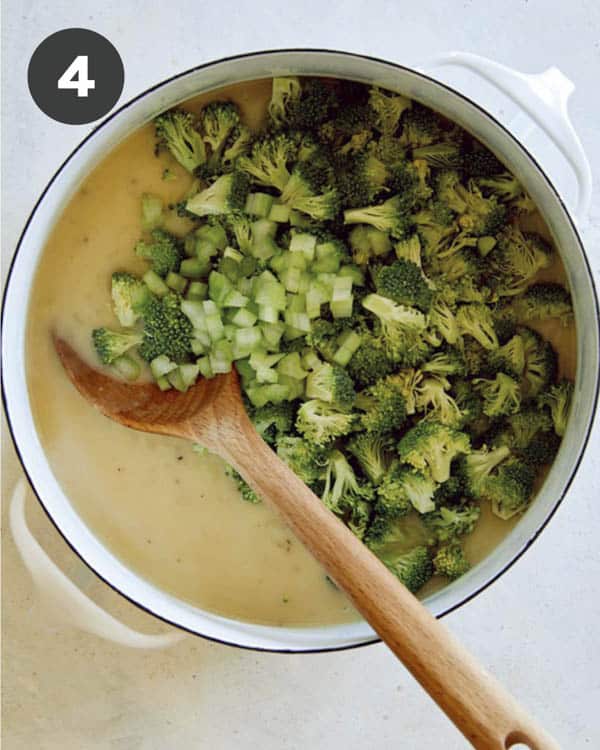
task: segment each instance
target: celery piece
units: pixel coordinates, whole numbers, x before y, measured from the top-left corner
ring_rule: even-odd
[[[330,300],[330,295],[324,285],[316,281],[312,281],[305,295],[306,305],[306,311],[310,319],[313,319],[319,317],[321,313],[321,305]]]
[[[361,336],[354,331],[345,331],[339,338],[337,343],[339,347],[332,358],[334,362],[342,366],[346,366],[360,346],[361,344]]]
[[[234,344],[234,359],[241,359],[249,356],[260,347],[262,339],[262,331],[256,326],[241,328],[236,329],[233,342]]]
[[[212,341],[219,341],[223,336],[223,325],[218,308],[212,300],[207,300],[202,303],[205,314],[206,326],[209,335]]]
[[[205,345],[204,341],[198,338],[192,338],[190,344],[191,350],[197,357],[206,353],[209,347]]]
[[[315,255],[316,241],[316,237],[307,233],[294,233],[291,238],[289,249],[291,253],[300,252],[309,260],[313,260]]]
[[[177,390],[181,392],[185,392],[188,386],[185,383],[181,371],[178,366],[177,368],[169,372],[166,376],[169,383]]]
[[[125,354],[113,360],[112,365],[119,374],[129,381],[135,381],[139,376],[141,372],[140,362],[130,356]]]
[[[185,278],[178,274],[171,271],[167,275],[165,281],[168,287],[181,294],[183,294],[186,288],[188,282]]]
[[[286,375],[279,375],[278,384],[287,387],[289,391],[288,395],[285,400],[292,400],[303,397],[305,392],[305,379],[300,380]]]
[[[299,352],[292,352],[283,357],[277,365],[277,371],[280,376],[286,376],[298,380],[302,380],[307,377],[309,371],[303,369]]]
[[[223,256],[225,258],[230,258],[236,262],[241,263],[245,256],[234,248],[229,246],[224,249]]]
[[[280,275],[281,280],[286,290],[290,292],[298,292],[303,271],[296,267],[289,266],[283,270]]]
[[[232,289],[226,296],[223,302],[223,307],[238,308],[245,308],[249,301],[249,298],[242,294],[237,289]]]
[[[279,347],[281,339],[285,330],[285,324],[279,320],[274,322],[261,322],[259,326],[266,344],[268,348],[276,349]]]
[[[311,349],[306,349],[303,353],[301,361],[303,367],[309,370],[312,370],[317,368],[323,363],[315,351]]]
[[[273,196],[266,193],[258,192],[253,193],[249,193],[247,197],[244,210],[247,214],[265,218],[269,216],[274,199]]]
[[[312,267],[312,271],[319,272],[335,273],[339,270],[340,264],[339,252],[335,243],[331,242],[327,242],[316,245],[316,261]]]
[[[183,300],[181,303],[181,310],[191,322],[194,328],[200,330],[205,331],[207,330],[206,323],[206,315],[203,304],[203,301],[195,300]]]
[[[280,403],[289,399],[290,393],[289,385],[272,384],[270,385],[259,385],[248,387],[246,392],[250,401],[255,407],[259,408],[270,402],[275,403]]]
[[[230,342],[234,340],[237,330],[238,330],[236,326],[230,323],[228,323],[223,325],[223,338]]]
[[[224,250],[228,243],[226,231],[222,225],[217,222],[213,223],[205,224],[198,228],[195,233],[197,238],[208,241],[218,250]]]
[[[165,355],[159,355],[150,362],[150,369],[153,376],[156,380],[174,370],[177,366],[177,364],[173,362]]]
[[[180,269],[180,274],[185,277],[191,279],[199,279],[206,275],[206,265],[199,258],[186,258],[181,262]]]
[[[497,241],[494,237],[490,236],[483,236],[478,239],[477,243],[477,247],[479,252],[481,256],[485,257],[493,250],[497,243]]]
[[[214,301],[218,306],[222,306],[225,299],[229,293],[233,290],[233,286],[230,280],[226,276],[221,273],[213,270],[208,277],[208,292],[210,299]]]
[[[288,294],[287,299],[286,312],[306,312],[306,299],[304,294]]]
[[[166,376],[162,376],[156,380],[156,383],[161,391],[165,391],[171,389],[171,385]]]
[[[273,204],[269,213],[268,218],[271,221],[279,223],[288,223],[290,216],[290,209],[287,205],[281,204]]]
[[[179,365],[179,370],[181,374],[183,382],[186,388],[188,388],[195,382],[198,377],[200,369],[197,363],[187,363]]]
[[[158,196],[148,193],[143,193],[141,200],[141,223],[143,231],[150,231],[163,225],[163,200]]]
[[[259,305],[258,310],[258,316],[259,320],[269,323],[276,323],[279,319],[279,310],[271,306],[267,305]]]
[[[233,356],[233,348],[230,342],[224,340],[220,340],[215,345],[213,349],[209,354],[209,359],[212,370],[215,374],[224,374],[230,372],[232,368]]]
[[[214,373],[210,364],[210,361],[208,356],[198,358],[197,362],[199,369],[201,375],[206,378],[210,378],[214,377]]]
[[[161,277],[152,270],[148,270],[143,276],[143,280],[154,295],[161,297],[169,293],[169,288]]]
[[[353,279],[348,276],[338,276],[335,280],[333,285],[331,301],[334,302],[342,302],[352,298],[352,289]]]
[[[352,279],[353,283],[357,286],[364,286],[365,282],[364,272],[356,265],[346,265],[341,267],[338,273],[339,277],[347,277]]]
[[[302,228],[310,227],[313,224],[309,216],[300,212],[295,210],[291,210],[289,217],[289,222],[291,226]]]
[[[285,311],[284,318],[287,326],[303,333],[308,333],[311,329],[311,324],[310,319],[306,312],[301,312]]]
[[[255,372],[250,366],[247,358],[241,358],[236,361],[236,369],[240,377],[245,382],[253,381],[255,376]]]
[[[348,299],[330,302],[330,309],[331,313],[334,318],[340,318],[351,317],[353,309],[353,301],[352,296]]]
[[[235,325],[241,328],[253,327],[257,320],[257,316],[246,307],[242,307],[235,310],[235,314],[231,318],[231,322]]]
[[[208,290],[208,286],[206,283],[198,281],[191,281],[188,287],[186,294],[186,298],[190,300],[201,301],[207,298]]]
[[[254,257],[250,256],[244,256],[242,260],[239,265],[239,277],[245,277],[250,276],[255,273],[257,265],[257,261]]]

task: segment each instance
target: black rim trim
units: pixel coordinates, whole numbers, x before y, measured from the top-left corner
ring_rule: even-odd
[[[528,149],[516,139],[509,130],[490,113],[464,94],[420,71],[400,64],[372,56],[337,50],[317,48],[284,48],[250,52],[226,57],[196,66],[174,75],[146,89],[113,112],[89,132],[64,160],[50,179],[40,195],[27,219],[10,262],[2,298],[1,323],[3,329],[6,300],[16,260],[27,231],[41,203],[59,175],[75,155],[96,133],[124,111],[149,94],[187,75],[230,61],[284,53],[312,53],[342,55],[351,58],[373,62],[410,73],[437,85],[471,105],[482,115],[492,121],[533,163],[558,201],[577,239],[593,293],[597,329],[600,335],[600,310],[593,276],[580,234],[564,202],[546,173]],[[360,648],[380,642],[379,637],[355,644],[308,649],[279,649],[245,645],[220,639],[194,630],[172,621],[133,599],[101,575],[70,542],[46,507],[28,472],[22,453],[16,439],[8,407],[8,399],[2,381],[2,401],[13,446],[30,487],[48,518],[69,547],[85,565],[109,587],[139,609],[171,626],[210,641],[246,650],[271,653],[304,654],[343,651]],[[571,486],[587,448],[594,420],[592,416],[587,427],[578,456],[561,495],[534,534],[512,558],[494,575],[470,594],[436,616],[440,619],[460,608],[487,589],[516,563],[532,545],[555,514]],[[594,393],[592,415],[597,408],[600,382],[597,376]]]

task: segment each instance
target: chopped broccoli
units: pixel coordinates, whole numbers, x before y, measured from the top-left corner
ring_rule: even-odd
[[[131,274],[124,272],[114,272],[111,279],[111,292],[114,310],[120,324],[125,327],[132,327],[142,315],[146,306],[153,296],[144,282]]]
[[[435,506],[433,498],[438,485],[429,474],[416,470],[411,467],[396,462],[378,489],[378,503],[375,510],[387,516],[394,515],[399,517],[413,508],[420,514],[428,513],[434,510]]]
[[[104,327],[93,330],[92,335],[93,344],[100,360],[104,364],[110,364],[123,355],[132,348],[139,345],[142,340],[142,335],[135,331],[116,331]]]
[[[204,190],[191,197],[186,203],[186,211],[198,216],[228,214],[244,208],[249,188],[248,178],[244,172],[238,170],[221,176],[212,184]]]
[[[451,142],[443,142],[419,147],[413,148],[412,153],[413,159],[421,159],[425,161],[432,167],[444,169],[451,169],[460,167],[462,163],[459,144]]]
[[[526,289],[528,282],[541,270],[549,266],[552,261],[552,249],[539,235],[532,233],[525,233],[514,226],[510,225],[500,234],[496,245],[488,257],[495,276],[495,290],[501,296],[513,296],[522,292]]]
[[[353,261],[360,266],[365,265],[374,257],[386,255],[392,250],[392,244],[387,234],[367,225],[357,225],[351,231],[349,237],[349,241],[352,251]]]
[[[245,481],[237,471],[230,466],[226,466],[226,473],[235,483],[242,499],[253,504],[257,504],[261,502],[261,498],[256,493]]]
[[[323,221],[333,219],[339,211],[339,197],[336,189],[326,184],[326,176],[322,171],[330,167],[319,160],[311,162],[298,162],[293,169],[290,178],[283,189],[280,199],[291,208],[307,214],[316,220]]]
[[[375,115],[374,123],[377,130],[383,135],[393,135],[397,130],[403,113],[412,106],[411,100],[401,95],[385,91],[377,87],[372,87],[369,91],[369,104]]]
[[[370,503],[374,495],[373,487],[368,483],[360,483],[354,471],[341,451],[333,450],[329,459],[322,499],[325,505],[336,514],[342,517],[353,532],[360,538],[364,536],[370,516]]]
[[[486,148],[470,151],[463,154],[461,168],[467,177],[492,177],[504,171],[504,167],[494,154]]]
[[[433,559],[433,563],[434,569],[437,574],[445,576],[451,580],[454,580],[460,577],[470,569],[471,565],[465,557],[462,547],[459,542],[453,542],[440,548],[437,552]]]
[[[503,445],[508,447],[512,453],[534,467],[538,467],[551,463],[560,446],[561,439],[553,430],[552,419],[545,410],[529,406],[521,411],[506,418],[493,426],[489,440],[492,446],[497,447]]]
[[[210,146],[211,152],[208,163],[213,167],[217,167],[222,153],[232,132],[240,123],[240,116],[236,105],[232,102],[214,101],[206,105],[202,111],[200,117],[201,126],[204,133],[204,141]]]
[[[416,409],[425,412],[427,418],[452,427],[459,427],[464,421],[464,417],[454,398],[447,392],[450,387],[450,382],[442,376],[433,376],[422,379],[417,389]]]
[[[386,475],[390,462],[390,453],[389,455],[390,442],[386,437],[379,435],[374,435],[367,433],[359,433],[350,439],[347,445],[347,449],[356,460],[369,481],[376,486],[380,484]]]
[[[273,187],[281,192],[291,177],[288,167],[297,157],[298,144],[296,139],[286,134],[280,133],[270,137],[266,136],[254,143],[250,155],[241,156],[237,163],[238,168],[248,174],[252,182],[262,186]]]
[[[522,385],[524,393],[528,398],[532,398],[545,391],[554,380],[558,369],[557,356],[550,342],[543,339],[540,334],[529,328],[521,327],[518,332],[523,341],[525,364],[522,376]]]
[[[446,481],[450,475],[450,464],[458,455],[467,453],[471,450],[469,436],[465,433],[456,430],[440,423],[432,421],[421,421],[407,432],[398,443],[398,452],[401,460],[420,470],[428,469],[433,479],[440,483]]]
[[[257,431],[265,441],[271,444],[275,444],[279,437],[289,433],[294,423],[295,411],[294,405],[288,401],[277,404],[269,403],[262,407],[252,410],[250,417]]]
[[[571,403],[574,388],[573,383],[564,379],[557,384],[550,387],[545,393],[541,393],[538,397],[538,404],[543,407],[549,407],[556,434],[561,437],[565,434]]]
[[[411,223],[410,216],[406,213],[401,196],[395,195],[379,205],[344,210],[344,224],[368,224],[381,231],[386,232],[398,239],[408,236]]]
[[[521,378],[525,367],[525,348],[523,338],[516,333],[507,343],[494,350],[488,352],[488,362],[490,367],[495,371],[499,371],[516,378]]]
[[[518,412],[521,404],[521,393],[519,383],[513,378],[502,372],[498,372],[493,379],[479,378],[473,379],[473,384],[484,400],[483,411],[487,416],[494,418],[509,414],[514,414]]]
[[[363,337],[360,346],[351,359],[348,365],[348,371],[350,375],[359,386],[367,386],[372,385],[379,380],[392,373],[394,366],[387,356],[386,349],[383,343],[380,339],[373,336]]]
[[[328,457],[325,450],[302,438],[289,435],[282,435],[277,440],[277,452],[279,456],[307,485],[312,486],[325,479]]]
[[[497,466],[511,455],[510,449],[506,445],[502,445],[490,450],[485,446],[479,450],[472,451],[467,455],[462,456],[459,461],[458,473],[465,493],[468,497],[475,499],[482,499],[481,491],[484,483]]]
[[[195,129],[192,114],[178,110],[171,110],[156,117],[154,122],[159,145],[164,145],[181,165],[188,171],[192,173],[198,168],[203,166],[206,160],[206,150],[202,135]]]
[[[290,76],[286,77],[273,77],[271,98],[268,107],[269,116],[272,122],[276,127],[280,127],[287,123],[289,116],[289,111],[292,106],[296,104],[300,97],[302,90],[300,81],[297,77]]]
[[[399,305],[388,298],[377,294],[369,294],[362,301],[363,307],[376,315],[380,323],[382,335],[388,355],[395,362],[401,362],[408,366],[417,364],[430,354],[430,347],[422,337],[427,324],[425,316],[415,308]]]
[[[549,318],[557,318],[565,325],[569,324],[573,317],[573,311],[570,294],[561,284],[545,282],[532,285],[519,297],[512,302],[512,309],[517,319],[521,322],[537,321]]]
[[[466,334],[472,336],[480,345],[486,349],[491,350],[498,348],[499,344],[498,338],[494,329],[494,323],[491,311],[488,307],[480,303],[461,305],[458,309],[456,317],[459,328],[462,334]]]
[[[356,395],[352,380],[345,370],[339,366],[323,363],[317,368],[310,372],[306,380],[306,398],[315,399],[326,402],[343,411],[348,411],[352,408]]]
[[[149,261],[152,266],[152,270],[160,276],[164,277],[170,272],[178,272],[183,254],[175,237],[160,229],[156,229],[151,232],[152,241],[149,243],[142,240],[135,244],[135,252],[137,256]]]
[[[385,379],[377,382],[359,394],[356,401],[356,406],[363,411],[361,418],[361,426],[369,433],[373,435],[381,435],[392,432],[402,426],[406,419],[406,402],[400,386],[391,380]]]
[[[322,446],[327,444],[336,438],[351,432],[355,424],[356,415],[340,412],[328,403],[313,399],[303,403],[297,411],[296,428],[307,440],[312,441],[317,445]]]
[[[422,372],[440,376],[463,376],[466,374],[465,361],[460,351],[455,348],[449,347],[445,350],[441,350],[434,355],[420,367]]]
[[[415,148],[432,144],[441,140],[442,134],[438,116],[430,109],[418,103],[413,101],[412,107],[405,113],[402,122],[401,142],[406,145]]]
[[[455,540],[457,538],[471,533],[478,522],[481,512],[479,506],[473,505],[464,505],[455,508],[451,507],[443,506],[436,510],[423,516],[423,520],[426,527],[433,535],[436,541],[444,543]]]
[[[425,312],[429,311],[433,297],[433,291],[428,284],[420,268],[412,262],[399,258],[390,265],[385,265],[377,269],[374,276],[375,286],[378,294],[391,299],[399,304],[416,307]]]
[[[191,353],[192,325],[190,321],[181,309],[181,296],[173,292],[169,292],[163,298],[154,298],[145,310],[143,320],[143,340],[140,346],[139,351],[142,358],[149,362],[161,355],[167,356],[171,361],[179,363],[185,362]]]
[[[382,560],[388,568],[411,592],[416,593],[432,576],[434,571],[429,552],[426,547],[420,546],[411,550],[392,559],[388,558]]]
[[[530,500],[536,473],[528,464],[514,457],[510,457],[500,464],[496,470],[487,476],[480,489],[482,498],[491,502],[493,513],[504,520],[508,519],[525,510]]]

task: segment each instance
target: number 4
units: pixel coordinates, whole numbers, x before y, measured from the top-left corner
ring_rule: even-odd
[[[95,81],[88,78],[88,55],[78,55],[67,68],[58,80],[58,89],[76,89],[78,97],[87,97],[90,89],[95,89]]]

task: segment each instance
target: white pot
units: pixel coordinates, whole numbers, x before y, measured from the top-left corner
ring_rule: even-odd
[[[374,641],[376,636],[366,622],[311,628],[268,627],[231,620],[199,609],[170,595],[141,578],[117,559],[82,521],[53,474],[35,428],[25,378],[26,313],[36,268],[48,237],[61,212],[89,171],[119,142],[163,110],[200,93],[243,81],[286,74],[331,76],[352,79],[402,92],[444,114],[472,133],[507,163],[538,205],[561,253],[573,296],[577,330],[577,373],[571,417],[558,456],[539,494],[517,526],[488,557],[459,580],[427,598],[426,605],[439,617],[469,601],[512,565],[543,529],[567,491],[580,461],[588,436],[597,398],[599,350],[598,307],[590,269],[577,230],[560,194],[529,152],[507,129],[476,103],[420,71],[365,57],[337,52],[294,50],[251,54],[204,65],[155,86],[114,112],[75,149],[46,187],[27,222],[10,270],[3,306],[3,391],[9,424],[22,464],[43,507],[69,544],[98,575],[134,603],[167,622],[199,635],[240,646],[281,651],[308,651],[345,648]],[[566,114],[566,102],[573,85],[554,68],[538,76],[525,76],[472,55],[457,54],[442,62],[472,69],[504,92],[544,130],[571,166],[580,189],[574,213],[581,220],[589,204],[591,185],[587,161]],[[13,505],[13,532],[30,569],[48,585],[58,580],[27,533],[22,517],[22,501]],[[108,638],[101,615],[97,611],[92,629]],[[63,580],[62,596],[86,606]],[[146,635],[137,641],[132,635],[130,645],[153,645]]]

